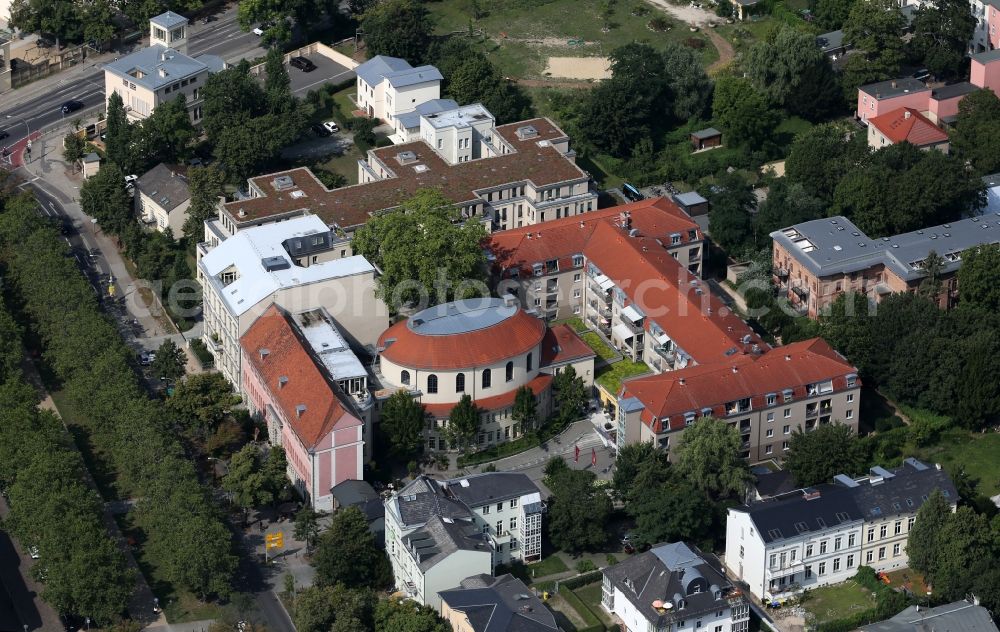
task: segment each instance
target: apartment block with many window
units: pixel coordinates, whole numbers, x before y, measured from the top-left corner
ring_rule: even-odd
[[[640,442],[652,442],[668,452],[677,445],[685,429],[705,416],[721,419],[737,428],[742,439],[741,456],[753,462],[781,458],[788,449],[792,433],[798,430],[808,432],[825,423],[845,423],[857,432],[860,404],[861,384],[855,368],[820,338],[790,344],[759,354],[735,355],[729,361],[695,366],[656,375],[639,377],[625,381],[619,394],[617,440],[619,446]]]
[[[889,571],[907,567],[906,540],[920,507],[934,489],[939,489],[956,507],[957,493],[949,477],[939,468],[908,457],[902,466],[891,471],[878,467],[872,469],[868,477],[853,479],[844,475],[836,475],[834,482],[791,492],[780,497],[730,509],[727,521],[725,564],[734,576],[748,585],[752,593],[763,601],[799,592],[804,589],[843,582],[853,576],[861,565],[871,566],[878,571]]]
[[[500,293],[517,295],[523,306],[547,320],[564,319],[574,316],[583,319],[588,312],[584,296],[587,279],[585,249],[594,236],[598,223],[608,223],[658,239],[664,249],[695,277],[701,274],[705,248],[704,236],[696,223],[674,203],[665,198],[657,198],[588,212],[585,216],[552,220],[542,224],[510,229],[492,234],[489,245],[493,266],[493,282]]]
[[[248,196],[220,204],[216,230],[228,236],[249,227],[258,226],[308,214],[318,215],[340,237],[339,246],[349,253],[349,239],[354,230],[376,214],[396,208],[421,189],[434,188],[459,209],[462,218],[482,221],[492,230],[504,230],[587,213],[597,209],[597,193],[588,174],[575,164],[575,153],[570,149],[568,136],[548,118],[538,118],[484,129],[472,124],[459,130],[453,123],[469,108],[459,108],[457,112],[442,112],[421,123],[422,140],[369,150],[365,160],[358,161],[359,184],[329,190],[305,167],[248,179]]]

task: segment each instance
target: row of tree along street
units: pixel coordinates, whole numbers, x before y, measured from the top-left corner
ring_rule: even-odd
[[[101,311],[92,288],[66,253],[56,228],[39,216],[34,198],[25,193],[3,197],[0,215],[0,244],[9,287],[16,294],[44,352],[42,356],[64,398],[78,415],[72,420],[87,437],[96,463],[114,478],[113,486],[104,492],[136,500],[128,519],[143,534],[141,560],[157,571],[158,577],[175,591],[188,591],[202,597],[229,595],[236,563],[230,534],[205,487],[200,484],[194,466],[175,436],[186,423],[160,403],[149,399],[137,378],[134,353],[121,340],[115,327]],[[104,580],[93,572],[76,575],[100,585]]]
[[[43,583],[41,597],[59,613],[87,617],[97,625],[113,624],[126,608],[135,586],[135,578],[115,540],[109,535],[102,521],[103,501],[88,484],[83,461],[59,419],[49,411],[39,411],[37,394],[20,370],[24,354],[20,328],[5,305],[13,299],[8,295],[0,299],[0,489],[10,505],[10,513],[0,526],[15,537],[23,550],[38,558],[32,569],[34,579]]]

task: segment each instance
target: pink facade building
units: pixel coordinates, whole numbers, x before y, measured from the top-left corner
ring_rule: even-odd
[[[971,56],[970,82],[978,87],[992,89],[996,94],[1000,95],[1000,50],[992,50]],[[993,35],[991,31],[991,43],[993,46]]]
[[[370,418],[365,421],[370,404],[364,367],[345,343],[338,348],[337,340],[343,340],[329,316],[322,309],[291,315],[273,304],[241,337],[242,361],[242,387],[252,414],[266,421],[271,445],[282,445],[287,453],[289,478],[305,499],[316,509],[331,510],[333,502],[331,488],[344,480],[362,480],[367,431],[370,427]]]
[[[870,119],[890,111],[906,107],[913,108],[919,111],[927,110],[927,105],[931,90],[921,81],[911,78],[902,78],[861,86],[858,91],[857,116],[862,122],[866,122]]]

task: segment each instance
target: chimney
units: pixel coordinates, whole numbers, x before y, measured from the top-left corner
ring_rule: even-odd
[[[269,350],[266,348],[261,348],[259,351],[260,356],[261,360],[264,360],[269,354]]]
[[[821,492],[817,489],[812,487],[803,489],[803,498],[808,501],[817,499],[821,497]]]
[[[286,376],[280,376],[278,380],[279,389],[280,388],[284,388],[283,387],[288,381],[288,377]]]
[[[732,367],[732,371],[734,374],[738,373],[738,367],[734,366]]]
[[[296,412],[297,418],[301,418],[304,413],[306,410],[306,405],[302,404],[298,404],[296,407]]]
[[[905,110],[904,113],[904,119],[908,119],[911,118],[911,113],[909,110]]]
[[[791,360],[791,356],[789,355],[785,355],[785,359],[786,361],[790,361]]]
[[[581,229],[585,227],[585,225],[584,221],[580,221],[579,224],[579,225]]]

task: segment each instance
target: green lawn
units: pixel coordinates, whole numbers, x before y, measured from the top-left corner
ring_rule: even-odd
[[[967,432],[960,429],[956,429],[942,435],[941,439],[934,446],[915,449],[915,456],[927,463],[940,463],[948,472],[956,472],[962,468],[973,478],[979,480],[979,491],[987,496],[992,496],[1000,493],[1000,452],[1000,434],[993,432],[984,434]]]
[[[573,590],[577,597],[606,625],[611,626],[613,623],[601,606],[602,592],[602,582],[599,581]]]
[[[539,578],[559,573],[568,571],[569,569],[561,558],[557,555],[551,555],[538,562],[528,566],[532,577]]]
[[[815,623],[823,623],[846,617],[868,609],[875,605],[871,592],[855,583],[852,579],[844,583],[819,588],[809,591],[808,596],[804,601],[803,607],[815,616]]]
[[[610,393],[616,393],[620,390],[622,381],[628,378],[651,372],[650,368],[645,363],[622,359],[624,360],[602,368],[597,373],[597,382]]]
[[[566,324],[570,326],[574,331],[578,333],[587,331],[587,327],[581,319],[577,317],[570,317],[553,321],[552,325]]]
[[[636,41],[659,47],[689,40],[701,42],[698,52],[702,63],[707,66],[718,58],[717,51],[702,33],[693,33],[661,11],[640,0],[631,0],[613,3],[613,13],[607,21],[608,30],[604,33],[605,21],[600,14],[601,0],[555,0],[527,5],[521,0],[495,0],[489,3],[478,0],[442,0],[426,5],[435,21],[437,34],[466,34],[471,28],[479,30],[484,37],[483,49],[506,76],[542,78],[547,56],[605,56],[616,47]],[[651,31],[647,26],[652,17],[664,17],[672,23],[670,30],[660,33]],[[473,10],[474,4],[479,6],[480,13],[477,20]]]
[[[596,353],[599,358],[609,362],[621,355],[608,345],[604,341],[596,332],[588,331],[581,335],[581,339]]]

